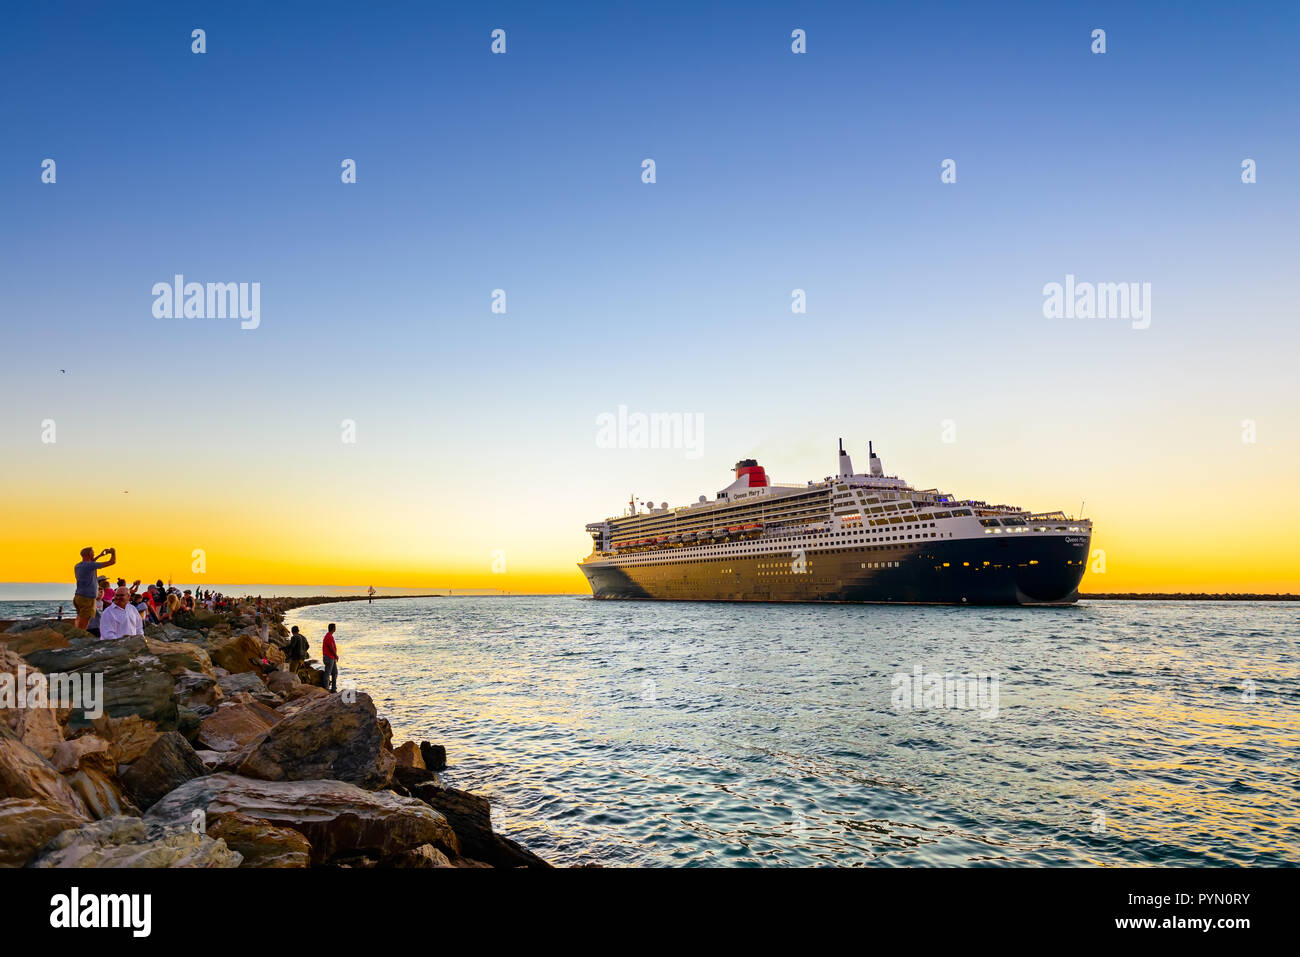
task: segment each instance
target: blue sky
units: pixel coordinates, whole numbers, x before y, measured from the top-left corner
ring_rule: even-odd
[[[1290,4],[815,5],[783,4],[173,4],[117,6],[94,3],[10,8],[0,42],[5,82],[0,180],[7,350],[0,438],[26,460],[38,420],[50,415],[92,455],[107,448],[106,419],[153,417],[193,428],[169,441],[212,467],[202,436],[221,433],[233,448],[311,472],[321,462],[352,475],[375,495],[502,494],[509,483],[467,477],[507,444],[532,463],[529,495],[561,502],[554,531],[616,509],[629,474],[651,473],[666,498],[721,486],[718,473],[743,454],[774,454],[792,481],[825,474],[835,436],[873,437],[922,465],[938,465],[937,421],[956,416],[982,444],[920,484],[999,479],[990,450],[1026,466],[1026,436],[1045,436],[1049,492],[1060,495],[1080,443],[1138,451],[1167,436],[1179,449],[1254,412],[1292,454],[1298,192],[1297,10]],[[595,415],[617,408],[701,412],[709,423],[706,465],[667,455],[608,462],[592,446]],[[1044,320],[1041,287],[1065,277],[1153,283],[1153,327]],[[150,287],[180,271],[190,280],[261,282],[262,327],[153,318]],[[129,343],[137,362],[104,390],[103,348]],[[338,462],[338,421],[355,417],[363,436],[357,462]],[[807,290],[808,315],[790,314],[791,289]],[[507,30],[507,55],[488,53],[494,27]],[[357,160],[358,184],[340,184],[342,159]],[[789,52],[794,27],[808,31],[808,54]],[[39,182],[44,157],[58,161],[57,185]],[[507,290],[508,314],[488,311],[494,288]],[[207,30],[207,54],[190,53],[192,28]],[[1239,182],[1244,157],[1258,162],[1258,183]],[[944,158],[957,160],[957,184],[939,183]],[[1107,30],[1107,53],[1090,53],[1092,29]],[[656,160],[657,183],[640,182],[643,158]]]

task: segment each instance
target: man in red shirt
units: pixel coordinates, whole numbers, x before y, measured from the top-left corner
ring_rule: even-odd
[[[322,654],[324,669],[324,685],[327,691],[337,692],[338,660],[338,655],[335,642],[335,635],[336,625],[332,622],[322,640]]]

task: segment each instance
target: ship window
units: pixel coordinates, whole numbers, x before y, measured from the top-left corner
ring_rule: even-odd
[[[954,517],[968,517],[973,513],[968,509],[962,509],[960,510],[956,510],[952,513]]]
[[[995,519],[980,519],[979,521],[982,526],[987,527],[991,527],[996,526],[1000,523]]]
[[[1002,524],[1008,526],[1023,526],[1027,524],[1023,519],[1015,518],[1008,518],[1003,520]]]
[[[938,519],[946,519],[952,516],[950,512],[938,512],[933,514],[933,518]]]

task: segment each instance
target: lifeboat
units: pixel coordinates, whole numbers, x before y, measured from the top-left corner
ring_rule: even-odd
[[[712,537],[716,540],[722,540],[726,538],[728,534],[728,530],[724,528],[717,528],[712,531]]]
[[[679,534],[675,534],[667,538],[668,544],[680,544],[683,538],[683,536]]]

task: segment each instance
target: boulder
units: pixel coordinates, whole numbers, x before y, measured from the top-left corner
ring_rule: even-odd
[[[432,771],[446,770],[446,748],[441,745],[434,745],[424,740],[420,745],[420,749],[424,762],[424,766]]]
[[[204,634],[200,631],[185,627],[176,621],[162,623],[160,626],[155,626],[158,630],[160,639],[167,642],[184,643],[196,643],[203,640]]]
[[[226,756],[226,753],[207,750],[196,750],[195,754],[203,764],[206,770],[212,771],[217,769]]]
[[[427,769],[420,748],[413,741],[408,741],[393,751],[397,766],[402,767],[421,769]]]
[[[490,801],[470,792],[428,784],[422,784],[412,789],[413,796],[426,802],[443,814],[459,838],[465,855],[499,868],[528,867],[547,868],[552,866],[515,842],[494,833],[491,827]]]
[[[46,685],[43,700],[35,707],[29,707],[32,676],[41,674],[39,669],[30,665],[17,654],[0,643],[0,674],[9,674],[14,696],[13,701],[0,701],[0,723],[6,724],[16,737],[43,757],[50,758],[56,747],[64,740],[64,728],[69,717],[69,710],[47,707],[49,689]],[[6,707],[10,702],[15,706]]]
[[[146,810],[171,791],[190,780],[207,773],[207,768],[186,739],[177,732],[167,732],[159,737],[146,753],[130,766],[122,776],[122,783],[140,807]]]
[[[322,698],[327,696],[331,693],[321,687],[299,682],[301,683],[291,686],[286,694],[289,702],[293,702],[305,699],[313,699]]]
[[[224,675],[217,680],[223,694],[229,696],[241,692],[246,692],[253,695],[263,694],[267,692],[267,687],[260,674],[253,672]]]
[[[255,636],[247,634],[239,634],[222,637],[208,633],[202,646],[207,650],[213,665],[224,669],[233,674],[260,672],[260,666],[255,663],[261,659],[261,645]]]
[[[70,641],[68,635],[61,631],[45,627],[36,627],[16,633],[10,632],[0,636],[0,644],[7,646],[9,650],[25,658],[29,653],[41,650],[68,648]],[[89,633],[85,631],[86,638],[91,639]]]
[[[238,813],[231,813],[222,816],[207,829],[208,836],[225,841],[228,846],[243,856],[242,867],[273,868],[303,868],[311,865],[311,844],[302,833],[292,828],[276,826],[265,820]]]
[[[189,709],[204,716],[212,713],[223,699],[224,695],[217,679],[210,674],[186,670],[175,676],[175,690],[180,707]]]
[[[44,650],[31,653],[28,657],[29,662],[47,673],[103,675],[104,712],[114,718],[134,714],[153,722],[164,731],[174,728],[177,716],[177,705],[171,674],[156,656],[149,654],[145,637],[133,636],[109,641],[74,642],[66,648]],[[72,709],[71,724],[81,726],[91,722],[82,709]]]
[[[372,701],[368,695],[359,692],[350,704],[343,695],[329,695],[312,701],[268,731],[263,737],[252,742],[226,763],[226,768],[245,776],[273,781],[332,778],[372,789],[383,788],[391,778],[395,762],[391,753],[383,748],[383,732]]]
[[[266,681],[268,689],[272,692],[286,698],[294,687],[300,685],[300,681],[295,673],[286,671],[276,671],[267,676]]]
[[[83,800],[46,759],[19,740],[7,726],[0,724],[0,795],[11,798],[29,798],[49,808],[63,811],[82,820],[88,819],[89,812]]]
[[[110,774],[114,772],[117,762],[113,759],[111,743],[92,732],[68,741],[61,742],[56,748],[50,760],[56,770],[64,774],[72,773],[82,768],[83,764],[93,766]]]
[[[205,715],[199,713],[188,708],[182,707],[178,709],[178,716],[175,730],[176,730],[192,743],[196,741]]]
[[[409,791],[421,784],[430,783],[439,784],[439,778],[437,773],[423,768],[419,768],[399,765],[394,768],[393,780],[390,786],[396,785]]]
[[[242,860],[241,855],[229,849],[225,842],[181,828],[169,834],[149,835],[142,819],[133,817],[115,817],[91,823],[75,830],[65,830],[50,842],[32,866],[41,868],[64,867],[91,868],[238,867]]]
[[[198,735],[198,741],[205,749],[224,752],[234,752],[256,739],[271,727],[271,723],[260,711],[249,705],[226,702],[216,712],[202,721]]]
[[[110,743],[110,752],[115,764],[120,765],[133,763],[146,753],[159,736],[156,725],[135,715],[118,718],[102,716],[92,723],[95,734]]]
[[[140,811],[125,794],[113,775],[98,768],[90,763],[65,777],[69,784],[83,800],[92,816],[97,820],[119,816],[140,817]]]
[[[342,781],[262,781],[222,772],[191,780],[173,791],[148,810],[145,819],[152,834],[187,828],[195,810],[204,810],[209,827],[228,814],[241,814],[302,833],[310,843],[312,860],[317,865],[338,856],[362,856],[389,857],[428,843],[450,855],[459,855],[459,840],[445,818],[426,803],[380,791],[367,791]]]
[[[391,867],[413,869],[444,868],[450,868],[455,866],[443,852],[432,845],[426,844],[404,852],[389,859],[383,863]]]
[[[59,808],[49,807],[31,798],[0,798],[0,867],[23,867],[47,843],[63,831],[80,827],[86,819]]]
[[[149,653],[157,657],[175,678],[191,672],[212,676],[212,662],[207,652],[197,644],[186,642],[171,642],[146,638],[146,646]]]

